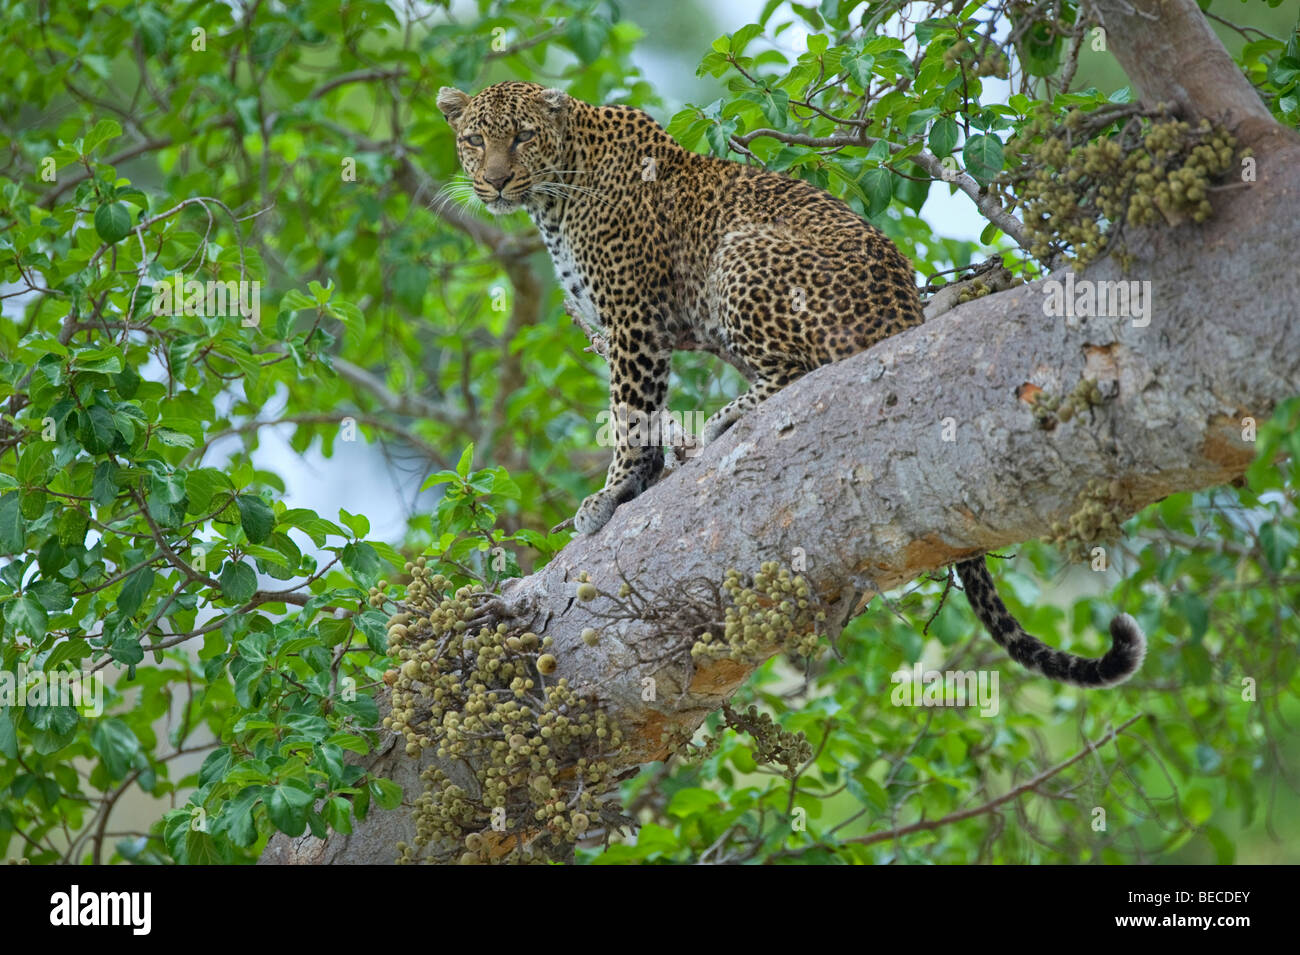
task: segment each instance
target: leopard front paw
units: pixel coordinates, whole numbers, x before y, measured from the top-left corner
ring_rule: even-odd
[[[573,519],[573,526],[576,533],[583,535],[596,533],[610,520],[617,506],[615,499],[607,488],[587,497],[580,506]]]

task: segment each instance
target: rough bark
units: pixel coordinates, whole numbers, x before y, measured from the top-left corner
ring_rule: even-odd
[[[1073,512],[1090,478],[1119,482],[1114,507],[1127,516],[1171,493],[1223,484],[1240,476],[1255,454],[1242,436],[1243,418],[1266,419],[1276,403],[1300,390],[1300,311],[1295,302],[1293,252],[1300,239],[1300,146],[1290,134],[1268,126],[1238,86],[1232,62],[1205,52],[1207,28],[1191,0],[1098,1],[1115,54],[1148,94],[1230,123],[1252,122],[1260,179],[1215,195],[1215,217],[1206,224],[1127,236],[1134,263],[1125,275],[1109,259],[1096,263],[1080,279],[1149,281],[1155,307],[1145,328],[1126,318],[1053,319],[1044,314],[1044,282],[1023,286],[970,302],[852,358],[817,370],[766,401],[698,457],[619,510],[599,535],[576,539],[540,571],[506,587],[504,601],[535,615],[533,628],[553,637],[560,677],[598,690],[630,739],[621,762],[629,769],[664,755],[663,730],[691,731],[739,686],[751,668],[727,661],[691,667],[670,619],[690,583],[806,553],[808,580],[840,621],[867,598],[958,559],[1041,536]],[[413,830],[406,811],[374,812],[352,837],[272,839],[264,863],[386,862]],[[1109,398],[1092,413],[1044,430],[1035,420],[1025,384],[1062,396],[1084,378],[1096,378]],[[668,621],[599,621],[609,602],[573,600],[580,570],[609,592],[626,577]],[[418,794],[417,766],[395,745],[367,764]],[[1200,51],[1190,63],[1164,47],[1194,33]],[[602,629],[601,643],[587,648],[579,635],[589,625]],[[1168,19],[1169,36],[1140,17],[1143,9]],[[641,700],[644,676],[656,680],[656,702]],[[955,427],[955,440],[945,440],[945,418]]]
[[[1195,2],[1188,0],[1090,0],[1089,5],[1104,29],[1107,44],[1147,104],[1173,103],[1183,115],[1197,115],[1228,123],[1244,142],[1253,146],[1262,138],[1274,137],[1281,132],[1257,94],[1231,58]]]

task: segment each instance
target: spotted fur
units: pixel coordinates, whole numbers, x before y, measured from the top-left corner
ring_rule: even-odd
[[[478,198],[496,215],[524,208],[538,228],[569,299],[569,310],[603,332],[608,346],[611,412],[652,414],[665,408],[672,351],[705,350],[735,366],[752,386],[706,421],[700,443],[709,443],[763,399],[816,367],[850,356],[924,320],[911,265],[890,240],[836,198],[801,180],[684,150],[646,113],[627,106],[593,106],[533,83],[507,82],[488,87],[472,98],[453,88],[440,89],[437,104],[456,133],[458,156]],[[1121,615],[1112,623],[1113,649],[1098,661],[1051,649],[1025,632],[998,598],[982,557],[957,565],[976,615],[1015,660],[1052,678],[1088,687],[1125,680],[1141,662],[1145,639],[1131,618]],[[573,520],[578,533],[596,533],[618,508],[656,481],[665,465],[662,447],[617,443],[603,489],[585,499]]]

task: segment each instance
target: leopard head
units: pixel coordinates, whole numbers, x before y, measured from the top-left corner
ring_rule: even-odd
[[[507,214],[545,193],[547,183],[562,181],[562,144],[570,97],[563,91],[525,82],[503,82],[487,87],[472,98],[457,88],[442,87],[435,102],[456,134],[458,157],[478,197],[493,214]]]

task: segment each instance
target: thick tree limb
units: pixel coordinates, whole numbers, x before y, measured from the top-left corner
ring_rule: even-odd
[[[1089,0],[1089,4],[1106,32],[1106,42],[1147,103],[1172,102],[1184,113],[1227,122],[1244,142],[1252,146],[1259,136],[1276,136],[1280,130],[1257,93],[1232,60],[1193,0]]]
[[[1112,505],[1126,516],[1172,493],[1219,485],[1241,476],[1256,451],[1243,437],[1243,418],[1265,419],[1277,402],[1300,391],[1300,310],[1295,299],[1293,250],[1300,239],[1300,147],[1292,136],[1259,123],[1256,127],[1259,181],[1215,194],[1215,217],[1205,225],[1127,234],[1131,272],[1103,259],[1079,278],[1150,282],[1149,324],[1123,317],[1059,318],[1045,316],[1046,283],[1021,286],[962,305],[853,358],[816,370],[769,399],[691,462],[619,510],[599,535],[575,540],[540,571],[507,586],[502,599],[553,640],[559,676],[598,692],[629,740],[618,761],[628,769],[665,755],[664,731],[689,733],[739,686],[751,668],[725,660],[691,668],[679,650],[690,638],[672,624],[692,581],[720,581],[731,566],[748,572],[767,560],[788,561],[797,548],[807,557],[807,580],[841,621],[871,593],[891,589],[960,558],[1041,536],[1072,512],[1091,478],[1116,482]],[[263,862],[294,863],[387,861],[414,830],[407,811],[373,812],[351,837],[272,839]],[[1094,411],[1043,431],[1025,399],[1027,384],[1061,395],[1086,378],[1096,379],[1110,398]],[[573,600],[581,570],[606,592],[627,578],[660,618],[604,621],[612,602]],[[1137,72],[1129,57],[1152,55],[1139,38],[1116,36],[1124,0],[1098,0],[1117,54],[1134,76],[1182,66],[1170,58]],[[367,764],[418,795],[417,766],[394,745]],[[1259,119],[1246,103],[1209,100],[1229,118]],[[1186,19],[1192,0],[1136,0]],[[588,625],[601,629],[601,642],[588,648],[579,635]],[[642,701],[643,678],[655,679],[656,700]]]

